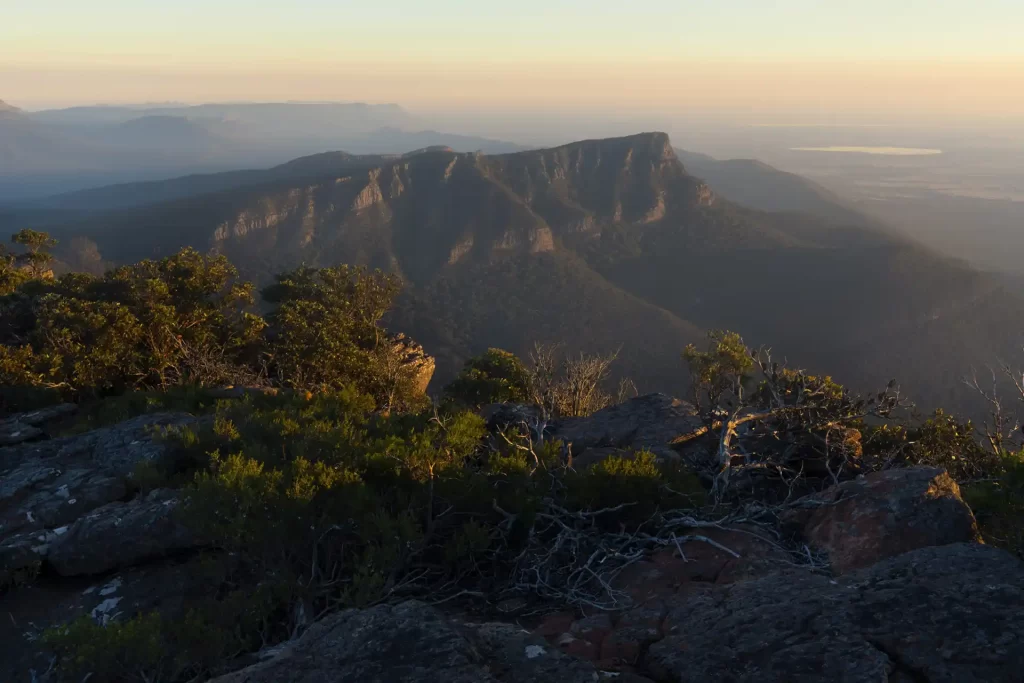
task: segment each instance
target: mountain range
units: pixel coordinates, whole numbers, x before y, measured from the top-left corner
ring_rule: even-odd
[[[464,151],[508,152],[522,148],[508,142],[423,129],[414,117],[399,106],[352,103],[246,103],[187,105],[92,106],[30,112],[0,102],[0,203],[137,179],[159,179],[200,171],[216,172],[231,169],[264,166],[321,150],[342,148],[355,152],[403,153],[432,145],[445,145]]]
[[[971,370],[1020,350],[1011,322],[1024,317],[1024,301],[1003,282],[892,234],[805,180],[753,162],[724,162],[677,153],[664,133],[646,133],[622,138],[583,141],[549,149],[495,155],[442,148],[401,155],[319,154],[266,170],[216,174],[93,190],[47,200],[38,206],[41,226],[65,241],[84,235],[95,242],[104,259],[116,263],[163,255],[187,245],[229,256],[246,275],[264,283],[278,270],[303,264],[359,263],[399,273],[407,286],[389,324],[416,337],[438,359],[437,384],[451,377],[467,357],[495,345],[525,354],[534,341],[563,343],[568,351],[619,351],[618,371],[633,378],[641,388],[680,391],[685,381],[679,352],[713,328],[734,329],[753,345],[771,345],[777,357],[867,391],[895,378],[924,409],[938,405],[970,411],[976,404],[959,379]]]

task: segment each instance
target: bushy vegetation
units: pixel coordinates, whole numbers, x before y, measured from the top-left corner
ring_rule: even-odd
[[[447,400],[457,402],[470,407],[481,407],[488,404],[505,402],[512,403],[521,403],[530,400],[532,393],[532,382],[531,373],[523,362],[513,353],[501,349],[491,348],[481,355],[470,359],[456,378],[444,390],[444,396]]]
[[[5,387],[0,409],[25,409],[57,396],[78,400],[192,384],[201,386],[266,385],[317,391],[353,384],[391,408],[417,399],[409,372],[380,323],[399,288],[391,277],[354,268],[301,269],[280,275],[263,293],[263,300],[272,307],[265,318],[256,313],[254,285],[238,280],[237,270],[222,256],[207,256],[187,248],[168,258],[115,268],[98,277],[77,272],[45,278],[52,238],[26,230],[14,237],[27,251],[16,256],[0,254],[0,321],[0,385]]]
[[[538,347],[527,362],[497,348],[469,361],[435,406],[416,389],[381,322],[399,290],[394,278],[344,266],[286,272],[263,292],[266,314],[257,313],[255,292],[224,258],[184,250],[172,257],[117,268],[98,276],[70,273],[53,279],[46,253],[52,241],[40,232],[19,237],[22,255],[0,254],[0,384],[7,409],[58,398],[82,402],[78,429],[91,428],[157,409],[207,413],[203,426],[165,434],[179,453],[173,472],[142,465],[132,478],[136,489],[179,488],[181,520],[204,541],[184,569],[197,581],[178,609],[99,624],[88,617],[48,631],[44,636],[66,681],[200,681],[240,655],[289,639],[324,612],[417,596],[431,599],[537,597],[573,605],[617,606],[616,598],[592,564],[597,557],[611,565],[655,547],[671,547],[709,504],[718,520],[739,493],[758,496],[769,506],[871,469],[924,464],[945,467],[961,484],[990,542],[1024,553],[1024,453],[1019,442],[1019,423],[1001,414],[983,442],[973,424],[939,411],[924,420],[898,419],[905,406],[894,383],[868,399],[854,395],[832,380],[779,366],[766,350],[751,350],[735,332],[713,332],[705,349],[690,346],[682,353],[693,379],[693,398],[706,427],[687,436],[707,444],[708,467],[661,462],[648,451],[617,453],[585,469],[574,469],[565,449],[544,432],[549,419],[588,415],[617,400],[605,385],[613,356],[561,356],[553,347]],[[492,402],[533,403],[539,418],[489,433],[476,409]],[[226,401],[216,389],[227,384],[258,388]]]
[[[780,366],[766,349],[749,349],[736,333],[717,331],[710,333],[706,351],[690,345],[682,353],[693,377],[693,397],[711,432],[720,436],[715,456],[719,472],[712,485],[719,496],[736,487],[787,500],[796,494],[864,472],[894,467],[929,466],[945,469],[956,481],[977,516],[985,540],[1024,557],[1024,448],[1020,418],[998,397],[998,387],[985,391],[972,381],[992,410],[988,423],[981,427],[940,410],[925,418],[916,418],[893,381],[879,394],[865,398],[854,396],[830,377],[817,377]],[[1004,365],[1001,369],[1020,402],[1024,404],[1024,375]]]
[[[527,364],[510,352],[492,348],[480,356],[469,359],[460,373],[443,391],[445,400],[468,407],[476,408],[493,403],[528,403],[538,406],[546,418],[573,417],[587,416],[627,397],[631,388],[636,390],[628,379],[620,382],[617,399],[606,389],[610,368],[617,354],[606,355],[581,353],[574,356],[561,354],[558,346],[536,344]]]
[[[599,521],[610,528],[638,528],[660,510],[701,505],[701,486],[682,470],[659,465],[648,452],[609,460],[581,473],[564,466],[556,443],[500,448],[486,447],[484,423],[475,412],[452,408],[383,416],[374,410],[373,398],[352,387],[312,395],[254,396],[242,401],[220,402],[207,428],[174,434],[188,467],[181,518],[206,540],[207,586],[180,614],[142,615],[123,623],[99,626],[87,619],[50,631],[46,637],[71,681],[91,670],[109,681],[182,680],[213,670],[229,656],[286,639],[322,611],[414,596],[449,597],[463,591],[485,591],[494,599],[522,594],[515,561],[528,547],[549,545],[553,537],[538,517],[556,507],[569,512],[623,507]]]

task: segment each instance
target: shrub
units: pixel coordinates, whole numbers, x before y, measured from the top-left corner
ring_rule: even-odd
[[[1001,476],[968,484],[963,489],[964,497],[976,514],[983,536],[987,542],[1013,552],[1024,560],[1024,450],[1007,453],[1001,457]]]
[[[521,403],[531,400],[531,381],[530,372],[517,356],[501,349],[491,348],[481,355],[468,360],[457,378],[444,388],[443,393],[446,400],[453,401],[471,407],[479,407],[493,403]]]
[[[115,269],[98,278],[73,272],[53,281],[28,281],[0,301],[4,322],[0,329],[0,341],[6,345],[0,370],[4,382],[57,389],[76,397],[98,396],[135,389],[162,388],[185,383],[229,383],[254,377],[256,348],[264,323],[244,309],[253,303],[251,284],[236,282],[237,273],[224,257],[206,257],[186,248],[174,256]]]
[[[391,305],[400,285],[393,277],[346,266],[320,269],[302,268],[281,275],[263,294],[273,308],[266,320],[250,310],[255,303],[252,284],[238,280],[236,269],[222,256],[205,256],[190,248],[158,261],[147,260],[113,269],[98,277],[71,272],[55,280],[39,277],[36,268],[21,268],[18,258],[43,265],[48,236],[33,233],[22,240],[30,251],[17,256],[0,253],[0,385],[48,390],[52,396],[88,400],[135,391],[162,390],[181,385],[261,385],[273,378],[280,386],[310,391],[335,390],[351,384],[373,397],[382,411],[420,409],[426,401],[416,381],[417,368],[405,362],[401,347],[380,325],[380,319]],[[4,391],[5,409],[31,407],[40,396]]]

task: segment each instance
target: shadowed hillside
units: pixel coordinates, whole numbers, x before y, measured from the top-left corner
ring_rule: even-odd
[[[401,157],[364,157],[335,153],[299,159],[269,171],[219,174],[89,193],[78,200],[107,206],[120,194],[161,199],[122,210],[90,213],[48,228],[61,238],[84,234],[96,241],[104,259],[122,263],[168,253],[185,244],[228,255],[246,274],[261,280],[286,266],[360,263],[396,272],[406,281],[406,295],[392,324],[419,337],[439,360],[438,381],[447,380],[465,358],[495,343],[520,352],[535,339],[564,341],[570,348],[623,349],[620,370],[641,380],[646,388],[674,389],[681,380],[677,351],[702,329],[730,328],[816,370],[830,370],[852,385],[868,388],[896,376],[920,403],[963,407],[969,399],[957,380],[972,368],[1009,353],[1019,344],[1004,322],[1024,315],[1024,303],[989,277],[855,220],[841,221],[841,206],[830,216],[758,211],[729,202],[685,169],[664,133],[649,133],[622,138],[584,141],[551,149],[492,156],[439,149]]]

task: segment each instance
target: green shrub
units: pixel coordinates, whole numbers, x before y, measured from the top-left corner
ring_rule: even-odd
[[[574,507],[578,509],[598,510],[626,506],[618,513],[601,520],[613,526],[624,522],[642,523],[651,518],[657,511],[682,507],[696,507],[704,503],[704,488],[693,474],[679,467],[659,463],[655,455],[647,450],[629,454],[608,456],[573,477],[570,484],[569,495]]]
[[[443,392],[445,399],[471,407],[479,407],[493,403],[519,403],[529,401],[531,397],[530,380],[530,372],[517,356],[501,349],[491,348],[481,355],[468,360],[457,378],[444,388]]]
[[[990,473],[999,475],[986,480],[975,481],[963,487],[963,496],[975,513],[985,541],[1014,553],[1024,560],[1024,450],[1004,454],[1000,459],[1000,471]]]
[[[115,683],[136,681],[140,683],[171,678],[170,664],[173,654],[167,651],[163,635],[163,620],[158,613],[138,615],[126,621],[112,621],[102,626],[86,615],[66,625],[48,630],[44,634],[41,641],[59,657],[63,679],[78,681],[90,674],[93,679]]]

